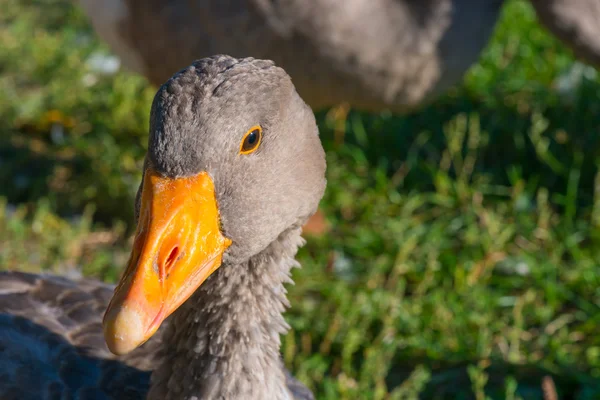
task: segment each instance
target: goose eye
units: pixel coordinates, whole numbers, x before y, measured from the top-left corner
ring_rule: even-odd
[[[249,154],[255,151],[259,146],[261,142],[262,136],[262,128],[259,126],[254,126],[245,134],[240,147],[240,154]]]

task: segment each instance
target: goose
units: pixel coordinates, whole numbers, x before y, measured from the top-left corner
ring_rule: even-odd
[[[289,76],[272,61],[219,55],[199,60],[174,75],[158,89],[151,108],[149,140],[142,179],[135,202],[136,231],[128,264],[116,287],[88,279],[73,279],[52,275],[38,275],[21,272],[1,272],[0,287],[0,398],[5,399],[204,399],[313,399],[312,394],[285,370],[280,354],[280,336],[289,329],[281,313],[289,306],[284,285],[291,282],[290,270],[298,265],[294,255],[302,244],[301,227],[317,208],[326,186],[324,154],[313,112],[296,91]]]
[[[551,32],[564,43],[571,47],[576,56],[596,66],[600,66],[600,1],[596,0],[530,0],[533,5],[542,24]]]
[[[97,33],[121,59],[127,68],[143,75],[157,86],[175,71],[197,58],[216,53],[272,59],[290,74],[299,93],[314,110],[344,104],[365,111],[379,112],[385,109],[400,113],[413,110],[433,100],[459,81],[470,66],[475,63],[492,34],[504,0],[288,0],[277,1],[257,0],[238,0],[223,2],[219,0],[79,0]],[[531,0],[546,26],[588,59],[597,60],[600,55],[600,33],[598,0]]]

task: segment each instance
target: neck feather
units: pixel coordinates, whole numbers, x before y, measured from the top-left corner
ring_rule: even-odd
[[[286,332],[289,328],[282,315],[288,304],[284,283],[291,282],[290,269],[298,265],[294,258],[297,250],[304,242],[300,235],[300,228],[292,228],[284,233],[266,249],[246,262],[238,265],[222,265],[172,317],[163,337],[162,363],[154,373],[148,399],[263,399],[291,399],[287,386],[280,354],[280,335]]]

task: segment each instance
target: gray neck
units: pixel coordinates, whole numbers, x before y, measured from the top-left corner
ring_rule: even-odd
[[[148,399],[187,399],[191,400],[220,399],[290,399],[280,354],[280,335],[286,332],[288,328],[282,313],[288,305],[284,283],[291,282],[290,273],[291,268],[298,265],[294,258],[298,248],[303,244],[299,228],[293,228],[284,233],[266,249],[246,262],[238,265],[222,265],[171,318],[170,325],[163,335],[163,356],[161,365],[153,374]]]

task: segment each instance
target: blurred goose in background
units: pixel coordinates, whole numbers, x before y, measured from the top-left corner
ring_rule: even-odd
[[[137,229],[129,264],[116,288],[89,280],[70,280],[62,277],[11,272],[0,273],[0,398],[21,400],[61,398],[78,399],[206,399],[313,399],[312,394],[286,371],[280,357],[280,335],[289,329],[281,313],[288,305],[284,284],[289,281],[297,249],[302,245],[301,226],[316,210],[325,188],[325,160],[313,112],[298,95],[288,75],[269,61],[216,56],[198,61],[178,73],[159,89],[152,106],[149,142],[142,181],[135,204]]]
[[[387,109],[398,112],[411,110],[435,98],[461,79],[466,70],[477,60],[481,51],[488,41],[497,21],[503,0],[288,0],[278,1],[256,0],[146,0],[80,0],[96,31],[112,48],[127,67],[145,76],[155,85],[162,83],[173,73],[197,58],[224,52],[239,57],[249,56],[273,60],[290,74],[299,93],[314,110],[343,103],[368,111]],[[597,62],[600,55],[600,32],[598,0],[531,0],[545,25],[570,45],[584,58]]]
[[[538,16],[543,25],[567,45],[571,47],[575,54],[580,58],[596,66],[600,66],[600,0],[530,0],[536,10]]]

